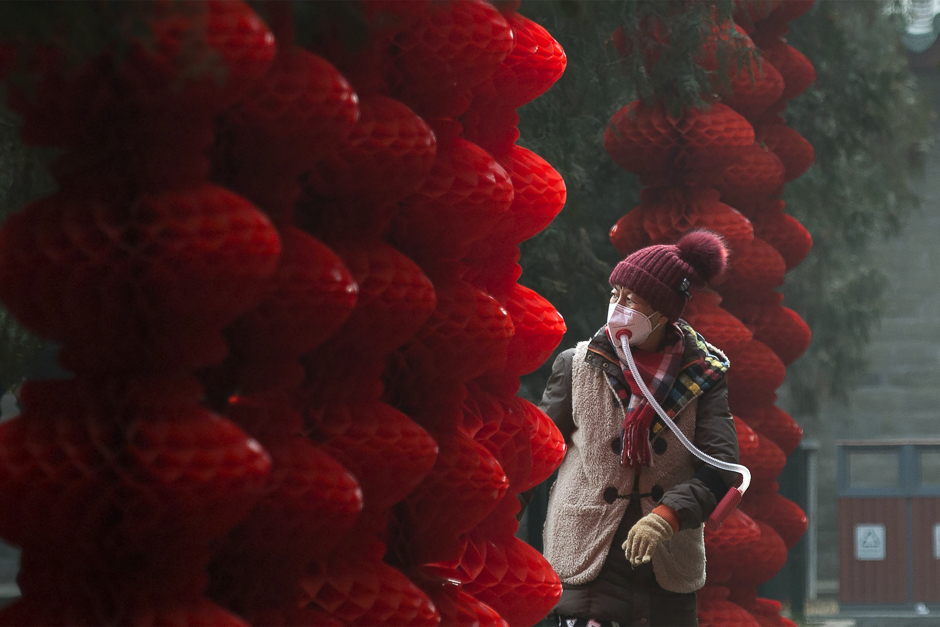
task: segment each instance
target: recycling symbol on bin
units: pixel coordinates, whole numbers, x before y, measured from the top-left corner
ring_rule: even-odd
[[[878,534],[873,531],[869,531],[863,538],[862,543],[862,547],[866,549],[879,549],[881,546],[881,539]]]

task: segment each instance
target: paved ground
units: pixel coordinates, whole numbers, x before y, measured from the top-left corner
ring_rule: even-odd
[[[830,599],[822,599],[807,602],[807,615],[802,627],[940,627],[940,609],[935,608],[932,612],[923,607],[922,612],[927,611],[926,615],[912,610],[906,611],[841,611],[837,601]]]

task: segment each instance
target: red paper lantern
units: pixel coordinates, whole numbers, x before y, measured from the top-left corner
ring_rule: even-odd
[[[362,488],[365,506],[375,510],[385,509],[402,500],[415,489],[431,470],[437,458],[438,446],[432,437],[409,417],[383,402],[369,402],[329,403],[322,407],[308,406],[305,412],[305,427],[307,434],[357,478]]]
[[[436,577],[430,581],[421,583],[422,589],[427,592],[441,616],[441,624],[456,627],[509,627],[496,611],[466,593],[452,580],[444,580]]]
[[[362,493],[357,482],[345,468],[317,447],[298,436],[294,441],[271,444],[267,448],[272,458],[272,470],[262,498],[250,513],[215,549],[215,568],[210,570],[218,587],[211,596],[239,613],[293,602],[291,588],[311,557],[324,554],[335,546],[350,529],[362,507]]]
[[[643,226],[649,237],[649,243],[658,244],[672,244],[688,231],[695,229],[707,229],[719,233],[724,239],[731,253],[751,241],[754,235],[753,228],[749,221],[738,211],[719,201],[720,193],[713,189],[700,187],[679,187],[681,188],[647,189],[641,191]]]
[[[737,68],[731,75],[730,84],[731,96],[721,99],[724,103],[748,119],[755,119],[763,113],[780,98],[784,90],[784,83],[783,78],[773,65],[765,59],[752,59],[749,68]]]
[[[767,582],[782,568],[786,560],[787,552],[786,545],[774,529],[765,523],[757,521],[760,528],[760,536],[757,541],[749,545],[747,558],[738,563],[738,567],[733,572],[731,583],[731,587],[753,587]]]
[[[483,406],[485,414],[500,418],[497,431],[495,421],[490,423],[473,437],[484,444],[498,459],[509,480],[511,493],[521,492],[531,476],[533,470],[532,441],[531,404],[518,396],[492,398],[500,407],[502,412],[490,410],[488,405]]]
[[[516,486],[510,486],[510,488],[491,513],[475,528],[473,533],[480,537],[499,543],[507,542],[509,537],[515,536],[519,528],[519,523],[518,519],[521,511],[521,502],[518,497]]]
[[[68,71],[62,51],[48,48],[40,51],[34,69],[42,77],[32,90],[11,85],[10,106],[23,116],[22,138],[28,144],[64,146],[80,142],[100,145],[102,128],[115,129],[114,115],[121,103],[132,101],[144,106],[135,111],[138,125],[143,117],[152,118],[157,111],[178,107],[186,107],[191,117],[200,118],[218,111],[265,73],[275,54],[274,38],[266,26],[247,4],[240,1],[210,0],[195,6],[183,16],[170,5],[155,6],[145,21],[152,40],[146,45],[136,38],[125,42],[128,46],[116,68],[109,52],[96,58],[75,72]],[[218,73],[211,70],[222,70],[226,79],[220,82]],[[135,152],[143,147],[139,144],[134,144]]]
[[[454,380],[468,380],[491,370],[499,370],[505,366],[507,349],[513,334],[513,323],[507,312],[492,297],[464,282],[457,282],[437,286],[437,307],[423,327],[401,350],[405,369],[415,376],[432,381],[445,376]]]
[[[460,259],[466,255],[472,243],[489,235],[497,224],[509,214],[513,199],[513,187],[509,175],[491,156],[479,147],[456,136],[447,139],[439,137],[438,155],[433,167],[422,185],[401,203],[402,210],[393,226],[394,238],[409,251],[431,255],[435,259]]]
[[[737,356],[752,340],[752,332],[735,317],[718,306],[722,299],[716,292],[701,290],[696,290],[687,305],[683,316],[696,331],[704,336],[706,340],[725,352],[733,362]]]
[[[765,146],[779,158],[785,169],[785,181],[789,182],[794,180],[806,172],[815,160],[815,153],[811,143],[801,135],[778,118],[767,123],[763,123],[756,128],[756,141]]]
[[[729,399],[732,403],[751,404],[772,404],[775,399],[775,391],[784,381],[787,369],[768,346],[757,340],[752,340],[736,359],[734,367],[728,371],[727,378],[729,390]],[[733,406],[733,413],[738,414]]]
[[[415,263],[392,246],[380,241],[349,243],[338,244],[333,248],[341,257],[358,285],[358,296],[355,307],[340,329],[305,361],[310,379],[327,382],[336,379],[338,370],[346,371],[353,367],[358,373],[351,375],[358,379],[361,374],[361,356],[367,354],[379,357],[401,346],[418,331],[434,310],[437,300],[432,283]],[[318,386],[316,392],[320,398],[329,395],[329,384]]]
[[[758,408],[748,409],[741,414],[742,418],[754,429],[771,440],[781,448],[788,457],[796,448],[802,438],[803,431],[795,421],[785,412],[776,406],[771,405]]]
[[[517,282],[522,273],[522,269],[518,262],[520,258],[520,250],[517,245],[501,244],[497,242],[481,242],[474,246],[469,255],[465,259],[462,268],[464,280],[488,293],[501,303],[505,303],[516,287]]]
[[[710,72],[717,72],[720,64],[717,54],[719,44],[730,45],[750,51],[756,52],[754,44],[746,31],[739,25],[728,19],[716,19],[702,46],[702,51],[697,61],[702,68]],[[660,38],[661,22],[659,22],[660,27],[655,31],[654,36],[658,39]]]
[[[739,606],[727,600],[728,588],[713,586],[707,586],[698,591],[698,620],[700,627],[760,627],[758,622],[745,610]]]
[[[470,103],[469,90],[489,78],[513,49],[513,33],[507,21],[490,3],[479,0],[469,0],[461,2],[434,5],[420,14],[401,32],[393,38],[398,51],[396,59],[400,75],[395,83],[395,94],[427,117],[458,117]]]
[[[393,203],[415,191],[425,179],[435,162],[437,147],[435,136],[430,127],[407,106],[388,97],[373,95],[359,102],[360,116],[354,128],[337,150],[318,162],[305,177],[305,187],[308,195],[342,199],[345,206],[366,201],[372,202]]]
[[[500,427],[505,411],[502,404],[497,401],[495,396],[490,392],[481,388],[479,380],[469,381],[466,387],[467,392],[463,405],[461,418],[457,426],[460,431],[469,437],[481,442],[486,441],[490,434],[500,431]]]
[[[758,434],[742,419],[736,416],[733,416],[734,423],[739,446],[739,456],[742,458],[752,458],[758,454],[759,444]]]
[[[141,197],[132,202],[116,204],[61,193],[33,204],[9,218],[0,230],[0,298],[26,327],[65,345],[61,358],[71,370],[118,370],[125,374],[154,368],[191,367],[219,362],[226,352],[220,331],[223,326],[259,301],[264,283],[274,271],[281,248],[277,234],[268,220],[244,199],[219,187],[204,185],[188,191]]]
[[[0,623],[7,625],[47,625],[64,624],[93,626],[107,623],[114,624],[143,625],[200,625],[210,627],[249,627],[249,624],[239,617],[206,600],[179,601],[162,607],[125,608],[105,614],[83,613],[60,603],[37,602],[29,599],[21,599],[0,611]]]
[[[507,351],[506,371],[515,376],[526,374],[535,370],[545,362],[559,344],[566,330],[564,320],[549,302],[530,289],[518,284],[509,294],[505,306],[513,322],[514,332]]]
[[[786,270],[786,263],[780,254],[775,249],[762,239],[755,237],[752,241],[735,251],[730,257],[730,267],[726,274],[726,278],[719,288],[723,296],[733,297],[739,294],[763,290],[769,290],[782,284]]]
[[[790,620],[779,615],[783,605],[778,601],[770,599],[755,598],[753,602],[749,607],[749,610],[758,621],[761,627],[797,627],[797,624]]]
[[[200,387],[193,379],[178,377],[125,380],[76,380],[27,383],[23,390],[24,414],[0,426],[0,448],[4,462],[0,467],[0,493],[12,507],[0,516],[0,533],[24,549],[19,582],[26,603],[12,613],[36,612],[26,624],[40,622],[44,612],[31,605],[37,603],[63,614],[56,621],[89,624],[112,624],[139,615],[198,604],[205,583],[209,544],[247,514],[262,489],[271,463],[265,451],[236,426],[199,406]]]
[[[781,449],[768,438],[758,435],[758,445],[757,450],[741,456],[741,463],[751,471],[754,481],[770,482],[776,479],[786,464],[786,457]]]
[[[6,463],[0,466],[0,491],[10,506],[0,518],[0,534],[22,546],[45,542],[50,535],[87,543],[103,537],[105,527],[115,548],[158,534],[184,533],[202,539],[217,536],[247,513],[263,485],[271,463],[263,449],[233,424],[198,406],[200,387],[190,378],[169,377],[91,384],[81,379],[27,383],[22,390],[23,415],[0,426],[0,443]],[[118,523],[108,521],[109,514],[116,505],[111,496],[123,484],[124,495],[118,506],[123,512]],[[75,451],[75,457],[61,454],[61,450]]]
[[[749,217],[752,215],[752,206],[781,192],[784,184],[784,168],[779,158],[761,145],[754,143],[744,151],[741,157],[725,169],[717,187],[721,194],[722,201],[737,209]]]
[[[423,568],[441,578],[458,582],[464,584],[472,580],[482,572],[485,565],[487,550],[486,540],[481,534],[474,532],[459,538],[460,552],[457,558],[450,560],[428,565]]]
[[[753,142],[753,129],[747,120],[725,105],[717,104],[706,111],[693,109],[674,119],[661,105],[649,107],[636,100],[614,114],[605,130],[604,143],[606,150],[615,163],[629,172],[637,174],[645,185],[714,180],[714,176],[730,163],[739,158]]]
[[[766,46],[763,50],[764,55],[783,77],[785,86],[781,99],[786,100],[792,99],[805,91],[816,79],[816,72],[811,62],[800,52],[782,41],[778,41]]]
[[[477,543],[485,545],[485,560],[482,568],[472,581],[465,583],[463,588],[466,592],[494,609],[509,625],[525,627],[533,625],[543,618],[557,602],[561,595],[561,585],[557,575],[541,554],[529,545],[515,537],[509,537],[505,543],[498,544],[488,540]]]
[[[766,241],[778,251],[784,259],[787,271],[796,267],[808,256],[813,244],[812,237],[806,228],[797,220],[791,216],[783,213],[784,202],[777,200],[770,200],[765,203],[756,211],[753,219],[755,235]]]
[[[357,97],[344,77],[328,62],[300,48],[284,46],[265,76],[246,96],[221,116],[214,149],[213,174],[215,178],[260,206],[279,224],[289,224],[300,188],[298,178],[321,158],[335,150],[354,129],[359,112]]]
[[[458,432],[452,435],[439,438],[440,451],[435,466],[420,484],[410,493],[402,507],[406,511],[410,551],[417,563],[429,563],[455,558],[459,549],[456,539],[476,526],[494,509],[509,487],[509,483],[496,459],[483,445]]]
[[[209,0],[184,17],[172,7],[165,5],[156,7],[156,15],[149,25],[156,41],[154,48],[142,47],[145,55],[149,56],[171,76],[177,77],[186,76],[185,69],[212,64],[220,59],[226,70],[226,80],[222,83],[226,91],[233,95],[264,74],[275,55],[274,37],[260,18],[247,3],[239,1]],[[211,91],[220,89],[218,78],[208,72],[196,81],[202,89]],[[192,44],[193,35],[205,36],[205,47]]]
[[[812,7],[816,0],[789,0],[779,3],[777,7],[771,14],[768,19],[776,20],[780,21],[791,22],[805,13]]]
[[[486,96],[497,99],[509,106],[516,108],[533,100],[548,90],[562,75],[566,66],[567,60],[563,49],[542,26],[517,13],[513,13],[506,16],[515,40],[512,49],[495,71],[490,81],[483,85],[481,90]]]
[[[507,225],[503,237],[514,244],[525,241],[546,228],[565,205],[566,197],[566,188],[563,178],[546,161],[533,152],[520,146],[513,146],[511,153],[511,163],[509,168],[514,194],[511,210],[511,226]]]
[[[243,391],[277,383],[277,379],[266,378],[248,363],[246,376],[238,376],[241,361],[295,361],[334,334],[350,314],[356,302],[359,287],[338,256],[318,240],[293,227],[286,227],[281,234],[283,250],[278,268],[267,287],[264,299],[254,310],[242,316],[228,328],[227,332],[234,359],[230,361]]]
[[[515,109],[496,98],[488,98],[480,96],[474,99],[467,111],[462,114],[459,121],[463,128],[462,137],[488,152],[500,165],[510,172],[512,167],[512,152],[517,148],[516,142],[519,138],[519,116]]]
[[[355,128],[359,114],[358,98],[347,80],[327,61],[298,47],[282,47],[266,74],[234,106],[226,110],[223,116],[227,134],[235,141],[226,157],[230,159],[244,159],[256,165],[275,155],[281,164],[297,160],[304,169],[339,146]]]
[[[261,611],[245,613],[244,617],[252,626],[259,627],[265,626],[296,627],[342,627],[343,623],[327,614],[321,611],[307,608],[290,608],[267,609]]]
[[[530,435],[532,466],[528,479],[516,488],[520,491],[524,491],[536,486],[548,479],[563,461],[566,450],[566,445],[562,436],[556,425],[545,413],[536,406],[524,400],[522,404],[525,408]]]
[[[209,594],[215,600],[244,616],[268,609],[294,606],[304,598],[298,583],[312,557],[324,554],[335,546],[351,528],[362,507],[362,493],[358,483],[344,467],[301,435],[299,414],[260,398],[240,398],[233,404],[232,418],[262,438],[272,459],[272,469],[262,496],[249,514],[214,547]]]
[[[767,292],[768,298],[764,299],[744,300],[729,305],[729,309],[754,333],[754,337],[768,345],[786,366],[796,360],[808,347],[811,340],[811,332],[808,326],[794,311],[778,304],[784,295],[774,292]]]
[[[735,509],[726,519],[720,528],[714,531],[706,530],[705,537],[707,580],[709,584],[729,582],[741,559],[746,559],[748,547],[759,539],[760,529],[757,523],[741,510]]]
[[[367,627],[411,625],[418,627],[436,627],[441,619],[430,599],[403,574],[386,564],[349,555],[335,555],[329,559],[317,561],[311,564],[308,576],[302,583],[312,607],[318,608],[345,625]]]
[[[765,522],[774,528],[782,538],[788,550],[794,547],[807,530],[808,520],[805,514],[797,504],[784,497],[777,492],[767,492],[760,490],[755,490],[752,494],[749,490],[742,502],[741,508],[755,519]]]
[[[264,399],[241,397],[232,402],[230,413],[232,420],[264,441],[272,460],[272,465],[263,494],[248,517],[240,523],[233,549],[242,552],[244,547],[271,546],[278,547],[271,552],[279,555],[288,554],[292,551],[304,554],[330,548],[351,525],[362,508],[363,495],[359,484],[349,471],[322,448],[313,444],[301,435],[302,420],[296,411],[273,409]],[[284,430],[278,435],[272,433],[276,428]],[[258,424],[261,420],[271,424]]]
[[[619,254],[624,258],[630,254],[650,244],[649,234],[645,231],[644,220],[645,211],[641,205],[620,218],[610,231],[609,236],[612,244]]]
[[[748,32],[752,31],[755,24],[767,18],[781,2],[785,2],[787,0],[735,0],[735,11],[733,16],[736,23],[740,25]]]
[[[460,612],[456,625],[471,627],[509,627],[509,624],[500,616],[498,612],[481,601],[468,594],[461,589],[457,590],[457,601]]]

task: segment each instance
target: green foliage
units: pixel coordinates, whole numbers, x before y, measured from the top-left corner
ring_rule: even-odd
[[[55,186],[44,165],[45,160],[43,151],[25,147],[18,141],[18,130],[9,117],[0,109],[0,221],[20,209],[28,202],[51,192]],[[6,310],[0,307],[0,391],[22,380],[43,344],[42,340],[25,331]]]
[[[619,27],[623,43],[621,52],[631,52],[626,58],[620,58],[613,41],[604,43],[610,61],[630,79],[638,97],[648,104],[663,102],[675,116],[685,107],[706,108],[713,100],[713,93],[727,91],[729,68],[746,67],[754,53],[744,45],[747,39],[738,33],[731,18],[735,4],[726,0],[713,0],[709,2],[663,2],[659,0],[635,0],[628,2],[613,2],[612,7],[618,11],[617,21],[607,23]],[[709,42],[714,48],[717,71],[708,71],[699,63]],[[598,11],[597,5],[592,2],[592,10]]]
[[[806,355],[789,368],[788,382],[794,414],[812,415],[827,396],[845,394],[864,366],[863,351],[883,305],[884,278],[869,253],[871,242],[896,231],[917,202],[909,185],[922,153],[921,138],[926,137],[926,108],[922,105],[899,43],[899,27],[883,2],[841,3],[835,0],[820,0],[817,6],[794,23],[788,41],[812,60],[819,74],[818,84],[789,104],[788,123],[808,138],[816,149],[817,163],[807,174],[786,187],[787,209],[812,232],[816,246],[808,259],[787,277],[785,304],[797,310],[814,330],[814,342]],[[568,52],[568,70],[552,90],[521,110],[521,142],[544,157],[563,175],[568,186],[568,204],[550,228],[522,245],[523,282],[548,298],[565,317],[569,330],[560,347],[566,349],[604,324],[608,274],[619,258],[608,239],[608,229],[638,202],[638,180],[615,166],[603,150],[602,133],[609,117],[623,105],[647,91],[663,89],[679,100],[684,92],[692,105],[696,99],[674,86],[694,83],[704,90],[701,74],[689,69],[695,49],[695,30],[687,24],[672,27],[671,33],[694,33],[679,49],[687,60],[671,59],[645,87],[635,58],[629,71],[605,54],[604,43],[617,25],[644,23],[635,12],[676,4],[597,0],[582,3],[561,1],[523,3],[522,12],[547,28]],[[523,394],[538,396],[551,363],[524,380]],[[656,12],[660,19],[685,19],[688,15],[668,17]]]
[[[815,239],[812,255],[789,275],[785,286],[786,304],[802,314],[813,330],[814,340],[807,354],[790,368],[787,378],[793,412],[812,416],[827,397],[844,398],[856,378],[867,368],[864,353],[871,331],[877,327],[884,306],[885,277],[871,253],[871,244],[896,233],[919,203],[911,188],[912,178],[921,173],[929,125],[928,108],[921,99],[901,47],[899,18],[885,12],[886,2],[843,3],[833,0],[821,0],[809,13],[796,21],[787,40],[814,62],[819,77],[816,85],[791,103],[786,115],[789,124],[810,140],[816,151],[816,165],[785,189],[786,208],[809,229]]]
[[[149,31],[141,19],[128,20],[133,16],[142,16],[143,7],[150,3],[120,2],[114,0],[66,2],[59,0],[31,0],[27,2],[0,2],[0,42],[8,42],[56,45],[64,51],[69,62],[76,63],[124,40],[123,33],[128,29],[136,34],[143,34]]]
[[[185,25],[179,32],[179,47],[173,60],[179,70],[178,80],[182,81],[209,74],[222,83],[226,78],[226,68],[221,57],[205,37],[206,22],[202,4],[188,0],[170,0],[166,2],[129,2],[122,0],[69,1],[57,0],[31,0],[27,2],[0,2],[0,61],[4,61],[8,45],[16,50],[12,72],[7,80],[28,88],[32,87],[36,69],[34,62],[38,51],[44,48],[60,51],[66,68],[76,68],[90,58],[106,53],[115,65],[119,65],[136,45],[155,52],[157,43],[153,28],[154,20],[162,20],[175,29]]]

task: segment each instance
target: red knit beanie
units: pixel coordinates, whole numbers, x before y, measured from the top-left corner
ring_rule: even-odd
[[[673,322],[679,318],[690,296],[689,286],[704,286],[720,275],[726,269],[728,252],[721,237],[710,231],[698,230],[687,233],[674,245],[654,245],[636,251],[617,264],[610,277],[610,284],[623,286],[631,290],[649,303],[651,307]]]

